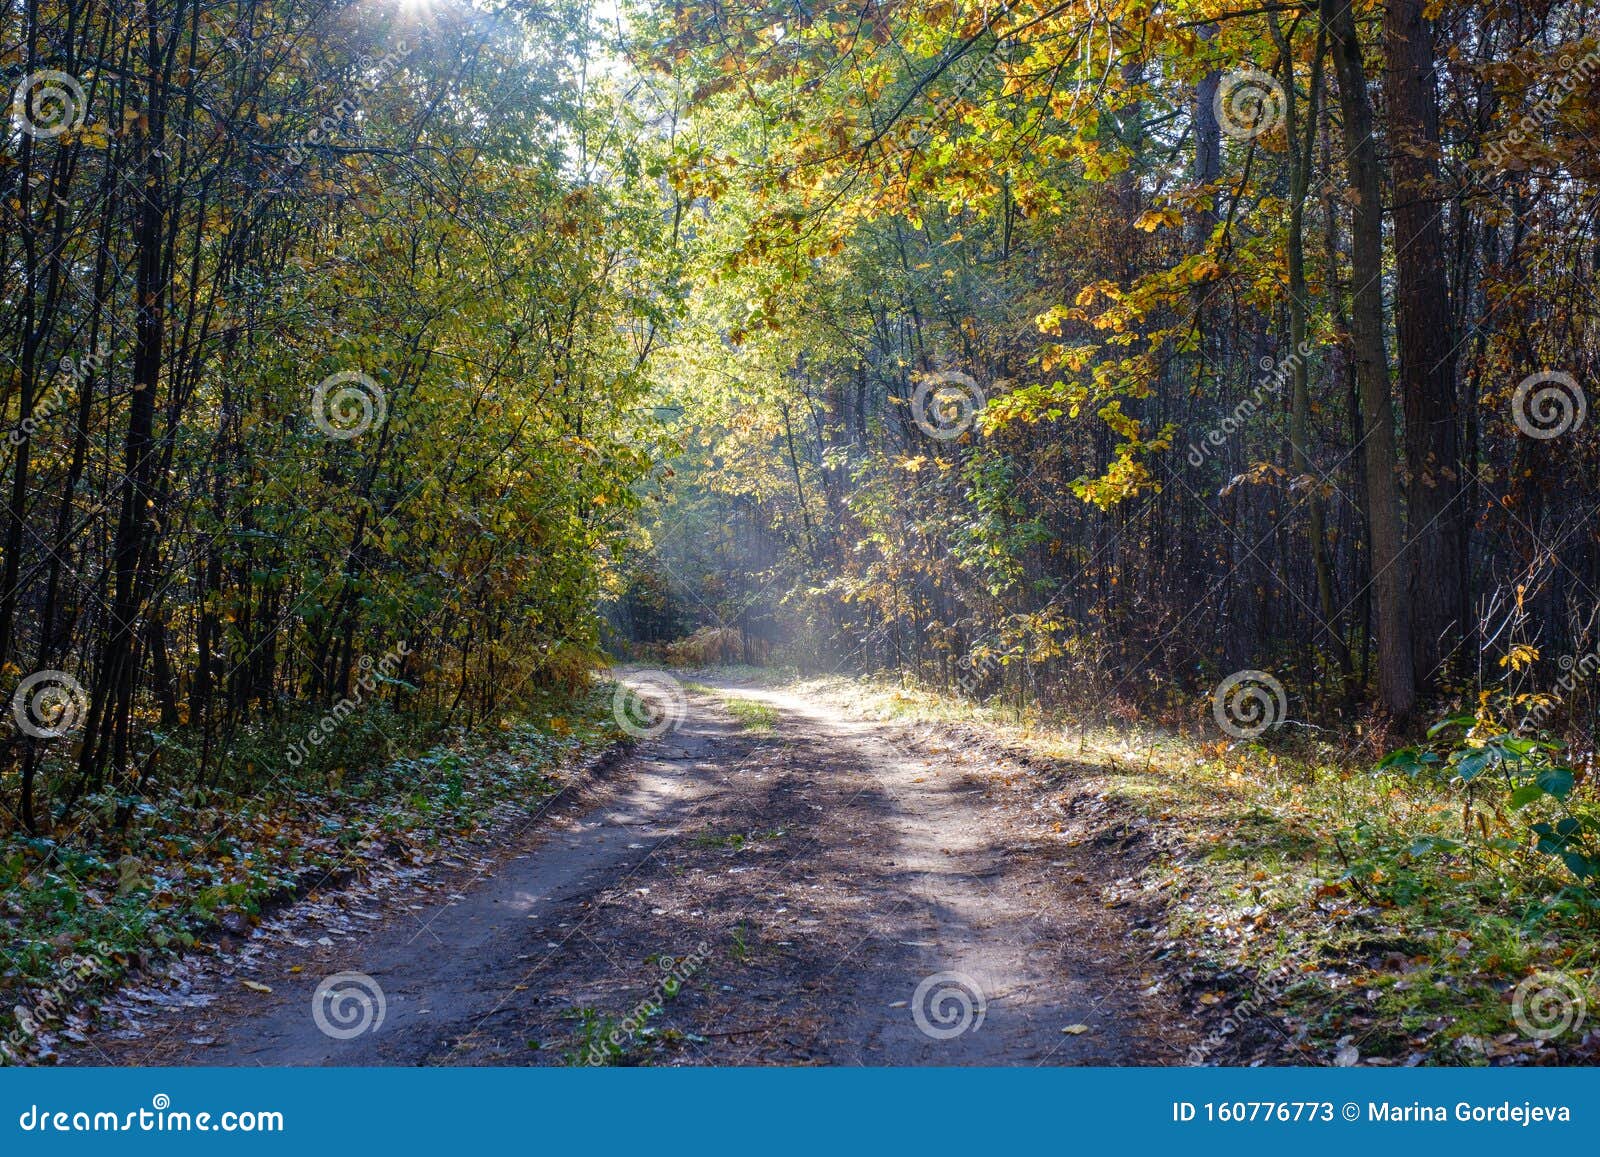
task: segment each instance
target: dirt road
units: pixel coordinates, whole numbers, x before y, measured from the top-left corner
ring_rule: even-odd
[[[1127,929],[1099,895],[1116,862],[1003,797],[998,785],[1017,773],[999,756],[884,724],[854,720],[823,699],[743,685],[691,685],[677,727],[641,742],[591,783],[487,855],[385,898],[349,886],[333,905],[297,905],[268,920],[243,949],[119,998],[93,1036],[64,1059],[85,1064],[317,1065],[572,1064],[606,1057],[619,1064],[1179,1064],[1189,1032],[1145,987]]]

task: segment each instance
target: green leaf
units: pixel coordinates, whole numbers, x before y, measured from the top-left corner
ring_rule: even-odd
[[[1464,782],[1469,782],[1487,770],[1497,761],[1492,750],[1486,748],[1463,755],[1456,765],[1456,772]]]
[[[1546,794],[1544,787],[1538,783],[1524,784],[1511,793],[1509,802],[1512,810],[1519,810],[1540,799]]]
[[[1541,772],[1537,777],[1534,784],[1538,789],[1558,799],[1565,799],[1574,786],[1574,772],[1568,767],[1555,767]]]
[[[1457,715],[1439,721],[1430,727],[1427,733],[1429,738],[1434,738],[1443,731],[1451,727],[1461,727],[1468,730],[1477,722],[1474,715]]]
[[[1563,853],[1571,840],[1569,834],[1558,834],[1557,829],[1548,823],[1541,822],[1532,825],[1532,831],[1540,837],[1537,843],[1538,850],[1546,854],[1555,855]]]
[[[1460,850],[1461,846],[1457,841],[1443,837],[1426,836],[1415,839],[1408,848],[1408,853],[1415,859],[1436,852],[1452,853]]]
[[[1592,876],[1600,873],[1595,862],[1588,857],[1576,852],[1567,852],[1562,855],[1563,861],[1571,872],[1581,880],[1586,880]]]

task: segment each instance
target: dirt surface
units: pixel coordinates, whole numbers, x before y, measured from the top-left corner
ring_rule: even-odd
[[[317,1065],[573,1064],[601,1057],[620,1064],[1181,1064],[1194,1030],[1153,989],[1123,914],[1103,900],[1104,887],[1130,870],[1120,851],[1083,836],[1017,783],[1033,774],[982,744],[953,746],[946,736],[852,718],[825,700],[725,682],[693,686],[677,727],[638,746],[475,861],[454,860],[378,896],[354,882],[334,899],[295,905],[267,921],[240,945],[124,993],[105,1011],[99,1029],[62,1059],[81,1064]],[[336,973],[361,973],[331,986],[344,997],[314,1001],[319,982]],[[729,698],[752,699],[769,710],[729,713]]]

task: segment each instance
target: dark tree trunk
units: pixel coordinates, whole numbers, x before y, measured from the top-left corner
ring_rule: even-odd
[[[1362,450],[1367,494],[1373,601],[1377,632],[1379,695],[1382,705],[1396,717],[1407,717],[1414,705],[1415,689],[1404,556],[1404,534],[1395,477],[1398,452],[1383,330],[1382,215],[1379,168],[1371,105],[1353,10],[1342,0],[1320,0],[1321,17],[1331,45],[1339,87],[1346,142],[1355,142],[1347,151],[1347,179],[1353,202],[1351,340],[1364,423]]]
[[[1432,31],[1421,0],[1389,0],[1385,8],[1384,40],[1388,144],[1394,183],[1395,320],[1400,386],[1404,412],[1414,669],[1418,687],[1427,688],[1458,649],[1469,617],[1465,578],[1467,511],[1461,499],[1465,479],[1462,464],[1454,328],[1446,266],[1436,158],[1439,134]]]

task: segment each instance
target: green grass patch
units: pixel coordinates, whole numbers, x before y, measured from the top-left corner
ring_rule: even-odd
[[[763,842],[773,841],[783,838],[787,833],[785,829],[773,829],[763,832],[718,834],[708,829],[697,834],[690,839],[690,846],[698,848],[719,848],[731,851],[742,851]]]
[[[739,720],[745,731],[757,734],[770,735],[774,733],[780,717],[776,709],[766,703],[742,697],[726,696],[723,701],[725,706],[734,717]]]

